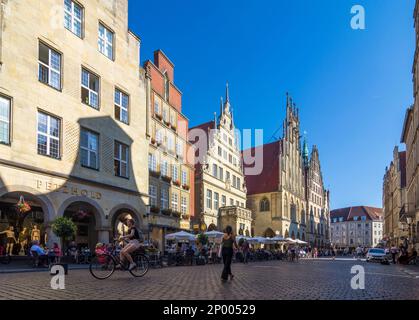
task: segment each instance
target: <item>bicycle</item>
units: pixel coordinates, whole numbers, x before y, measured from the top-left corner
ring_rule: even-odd
[[[129,264],[126,260],[123,264],[119,256],[119,252],[117,249],[118,245],[118,240],[114,239],[114,247],[111,252],[106,252],[102,254],[96,254],[92,257],[90,265],[89,270],[93,277],[99,280],[103,280],[107,279],[112,276],[116,269],[116,265],[121,265],[121,271],[129,271],[133,277],[142,277],[148,272],[150,263],[148,258],[143,252],[144,248],[140,248],[131,254],[131,255],[136,266],[133,270],[129,270]]]
[[[10,264],[11,262],[11,256],[9,255],[2,255],[4,256],[0,256],[0,263],[6,265]]]

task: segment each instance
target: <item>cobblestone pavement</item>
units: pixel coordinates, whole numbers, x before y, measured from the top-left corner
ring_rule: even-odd
[[[44,273],[0,274],[0,299],[59,299],[86,299],[163,300],[167,299],[192,300],[224,300],[297,299],[301,300],[332,299],[419,299],[419,281],[416,267],[411,268],[367,263],[358,261],[317,261],[303,260],[296,263],[273,261],[247,264],[233,264],[234,280],[223,284],[220,280],[222,265],[213,265],[186,267],[175,267],[160,269],[151,269],[145,277],[136,279],[126,272],[116,272],[110,279],[103,281],[95,280],[87,270],[71,270],[66,278],[66,290],[53,291],[50,286],[51,275]],[[355,263],[365,267],[365,290],[351,290],[350,281],[352,277],[351,268]]]

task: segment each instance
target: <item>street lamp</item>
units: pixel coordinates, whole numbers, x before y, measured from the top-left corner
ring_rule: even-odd
[[[150,244],[150,217],[151,209],[151,205],[146,205],[146,213],[145,215],[147,219],[147,230],[148,240],[148,244]]]
[[[412,217],[408,217],[407,216],[406,221],[408,225],[408,232],[409,242],[411,242],[412,233],[411,232],[412,221]]]

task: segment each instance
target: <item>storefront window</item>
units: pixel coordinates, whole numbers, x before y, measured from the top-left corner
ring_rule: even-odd
[[[31,211],[23,213],[18,210],[15,199],[0,199],[0,250],[3,254],[18,255],[27,255],[32,241],[39,241],[41,245],[45,245],[48,241],[44,226],[44,215],[41,208],[34,205],[30,205]]]

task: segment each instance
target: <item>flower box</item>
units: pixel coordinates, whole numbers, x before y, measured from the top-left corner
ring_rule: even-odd
[[[155,114],[155,117],[160,120],[164,119],[161,117],[163,116],[159,114]]]
[[[189,189],[190,191],[190,186],[185,184],[181,187],[183,187],[183,189],[188,191]]]
[[[155,138],[151,138],[151,142],[154,146],[155,145],[157,141],[156,140]]]
[[[155,177],[158,178],[160,177],[160,173],[161,172],[157,171],[150,170],[150,175]]]
[[[176,218],[180,218],[181,217],[181,213],[177,211],[173,211],[172,214],[172,216]]]
[[[173,182],[174,185],[179,187],[180,185],[180,181],[178,180],[174,181]]]
[[[164,120],[164,122],[169,128],[171,124],[170,125],[170,121]]]
[[[188,220],[190,217],[190,215],[189,214],[186,214],[182,215],[182,217],[184,220]]]
[[[171,177],[166,176],[162,176],[162,180],[168,183],[171,183],[172,179]]]

